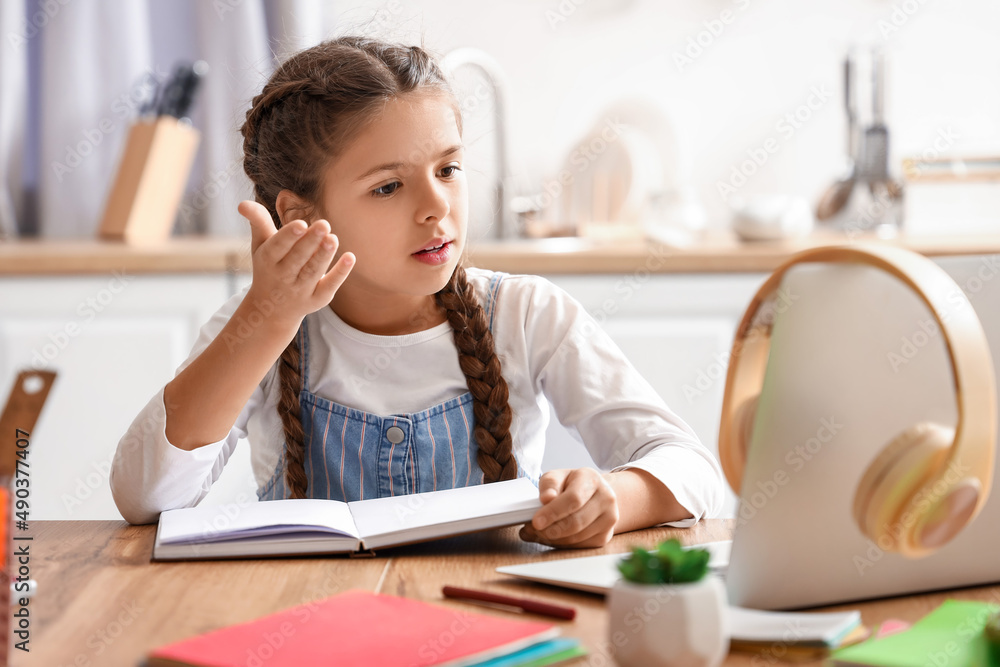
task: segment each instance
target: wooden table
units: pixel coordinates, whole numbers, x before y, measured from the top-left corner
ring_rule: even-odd
[[[36,521],[31,523],[31,577],[39,582],[38,594],[30,603],[30,653],[11,650],[13,666],[73,667],[138,665],[145,654],[157,646],[352,589],[364,589],[510,617],[510,613],[441,598],[444,583],[540,598],[577,607],[575,621],[559,621],[564,635],[580,638],[591,654],[572,665],[613,666],[613,647],[607,639],[607,620],[602,597],[514,580],[495,573],[494,567],[522,562],[627,551],[632,545],[650,546],[673,535],[688,545],[730,538],[732,520],[707,520],[690,529],[652,529],[619,535],[604,549],[556,550],[519,541],[514,527],[385,551],[374,558],[335,557],[162,563],[150,563],[155,526],[132,526],[120,521]],[[892,617],[914,622],[949,597],[995,601],[1000,595],[1000,586],[891,599],[837,608],[861,608],[864,624],[875,624]],[[778,644],[763,654],[732,653],[725,664],[764,666],[779,663],[784,649]]]

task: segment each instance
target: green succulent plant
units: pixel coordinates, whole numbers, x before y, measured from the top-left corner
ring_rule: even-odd
[[[678,539],[669,539],[659,544],[655,550],[650,551],[639,547],[633,548],[631,554],[618,562],[618,568],[626,580],[637,583],[648,584],[673,584],[697,582],[707,574],[710,555],[708,550],[699,548],[683,549]]]

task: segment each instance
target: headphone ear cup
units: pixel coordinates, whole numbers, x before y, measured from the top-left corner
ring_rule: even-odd
[[[908,428],[889,443],[867,468],[859,483],[855,494],[853,512],[855,520],[862,533],[872,539],[878,547],[888,551],[900,551],[900,546],[913,543],[908,533],[921,524],[919,517],[913,517],[906,526],[899,524],[904,509],[943,465],[955,437],[955,430],[929,421]]]

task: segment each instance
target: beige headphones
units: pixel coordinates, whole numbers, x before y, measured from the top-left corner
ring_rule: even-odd
[[[954,379],[958,417],[956,428],[929,422],[914,424],[891,441],[867,468],[855,492],[853,514],[858,527],[881,548],[911,557],[926,556],[955,537],[982,509],[991,488],[997,427],[996,394],[993,366],[985,333],[972,307],[951,277],[929,259],[913,252],[890,246],[858,244],[850,246],[823,247],[801,252],[779,267],[755,294],[736,332],[729,364],[720,425],[719,450],[722,468],[733,491],[739,492],[759,396],[767,364],[772,323],[760,317],[763,305],[773,298],[787,269],[802,263],[831,262],[869,265],[891,274],[913,290],[929,308],[942,331]]]

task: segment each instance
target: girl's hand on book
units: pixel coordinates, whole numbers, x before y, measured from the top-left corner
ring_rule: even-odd
[[[294,220],[277,229],[266,208],[255,201],[242,201],[237,210],[250,222],[252,237],[252,261],[253,281],[247,297],[259,305],[260,312],[270,312],[269,318],[297,327],[306,315],[327,306],[350,272],[356,259],[353,253],[344,253],[331,268],[331,263],[339,244],[338,238],[331,233],[329,222],[320,219],[310,226],[304,220]]]
[[[542,475],[539,484],[540,499],[544,506],[533,517],[532,522],[522,527],[520,535],[523,540],[561,547],[601,547],[608,543],[613,535],[619,516],[616,494],[604,476],[596,470],[588,468],[553,470]]]

